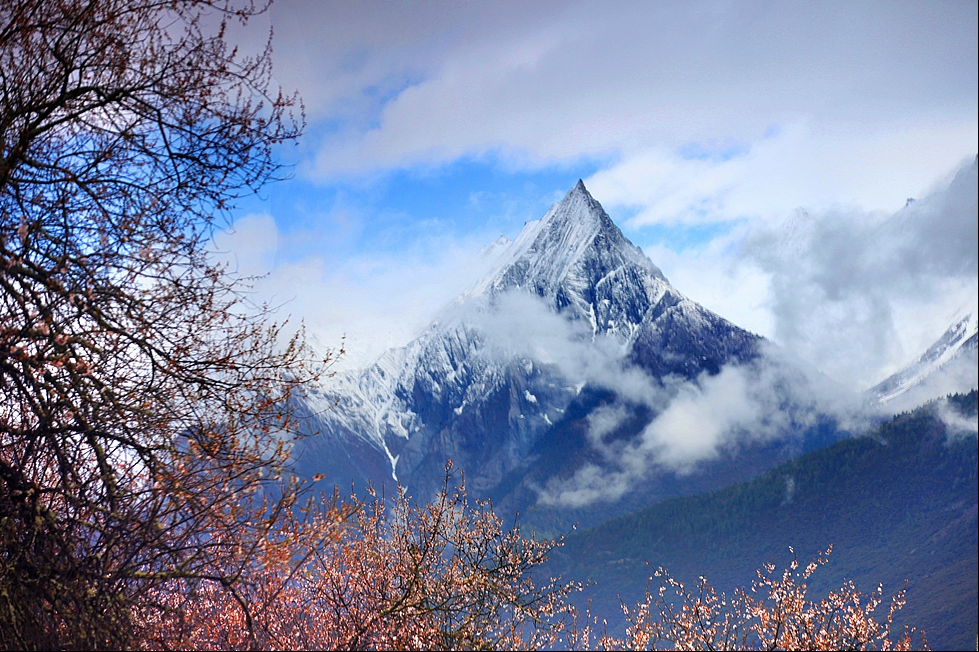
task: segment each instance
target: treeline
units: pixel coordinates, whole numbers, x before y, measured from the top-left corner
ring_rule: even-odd
[[[896,591],[908,579],[909,605],[900,616],[924,629],[933,645],[960,649],[974,645],[979,590],[977,586],[978,493],[976,433],[953,431],[943,422],[938,401],[888,421],[868,433],[798,457],[749,482],[702,495],[666,500],[652,507],[570,536],[548,569],[574,579],[598,583],[585,593],[606,613],[618,603],[618,595],[630,601],[644,594],[648,564],[669,567],[677,576],[691,580],[703,574],[718,586],[743,586],[753,579],[747,560],[758,559],[787,563],[790,547],[811,553],[832,543],[835,551],[827,572],[809,584],[818,591],[831,589],[829,578],[847,577],[868,590],[882,582]],[[977,391],[948,397],[947,404],[965,416],[976,417]]]

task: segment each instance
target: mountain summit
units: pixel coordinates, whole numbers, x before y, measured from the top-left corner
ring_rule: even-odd
[[[544,297],[557,299],[559,303],[570,301],[576,289],[594,286],[603,281],[608,287],[616,282],[611,278],[594,278],[594,274],[634,266],[646,270],[650,276],[665,282],[665,278],[657,267],[623,236],[599,203],[590,195],[580,179],[578,184],[540,220],[527,223],[510,250],[508,259],[503,269],[485,279],[495,292],[526,288]]]
[[[555,204],[542,219],[527,223],[495,269],[474,288],[472,294],[497,294],[514,291],[532,292],[568,318],[585,320],[591,324],[593,333],[614,333],[625,339],[634,334],[647,310],[672,289],[660,270],[640,250],[627,240],[602,207],[579,180],[561,202]]]
[[[587,418],[586,388],[594,383],[595,370],[636,376],[650,387],[669,379],[689,380],[719,371],[723,365],[754,359],[760,339],[687,299],[671,286],[658,267],[624,236],[581,181],[539,220],[528,222],[513,243],[501,238],[492,246],[498,259],[491,272],[444,311],[417,338],[404,347],[387,351],[366,369],[337,377],[307,398],[320,437],[311,438],[299,457],[300,465],[328,475],[343,486],[352,480],[398,480],[422,497],[438,488],[447,458],[465,470],[468,487],[478,495],[500,495],[540,453],[540,443],[565,426],[578,404],[576,419]]]

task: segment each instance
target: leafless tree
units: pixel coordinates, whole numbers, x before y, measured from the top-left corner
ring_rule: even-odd
[[[265,10],[243,0],[0,0],[0,646],[14,648],[123,647],[134,641],[134,615],[166,581],[216,581],[233,595],[249,548],[293,501],[292,484],[277,482],[294,428],[289,399],[315,371],[298,335],[288,339],[268,311],[242,305],[242,289],[206,254],[213,229],[227,219],[237,200],[281,175],[272,148],[298,137],[303,122],[296,97],[284,96],[271,84],[270,45],[254,56],[243,56],[228,44],[227,29]]]

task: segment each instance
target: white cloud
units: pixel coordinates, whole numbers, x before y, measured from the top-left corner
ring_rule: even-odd
[[[586,464],[569,479],[559,480],[539,490],[544,503],[578,506],[601,500],[615,500],[657,469],[685,473],[693,471],[699,463],[716,457],[724,448],[789,436],[827,416],[836,418],[842,428],[857,431],[868,424],[869,409],[863,402],[804,363],[773,347],[766,349],[762,358],[749,365],[727,365],[715,376],[704,374],[690,383],[680,378],[654,379],[625,361],[626,350],[612,338],[593,337],[588,325],[572,322],[550,310],[537,296],[516,291],[494,299],[492,306],[477,302],[463,305],[453,318],[464,319],[484,333],[484,354],[501,360],[528,359],[544,366],[571,385],[604,388],[615,393],[618,403],[598,408],[589,415],[587,441],[604,459],[603,465]],[[638,405],[657,415],[641,434],[629,441],[606,439],[633,416]]]
[[[479,250],[459,249],[445,252],[445,257],[434,261],[415,256],[360,256],[345,262],[342,267],[332,267],[322,260],[312,259],[277,269],[261,289],[289,301],[286,310],[303,317],[312,336],[313,344],[319,348],[334,347],[344,338],[345,356],[338,362],[337,369],[365,367],[386,349],[405,345],[421,331],[438,311],[479,278],[484,267],[472,264]]]
[[[912,361],[939,338],[955,319],[977,309],[977,192],[973,154],[963,165],[920,187],[917,201],[899,210],[866,210],[855,204],[828,206],[815,200],[803,209],[789,210],[790,204],[772,206],[770,213],[732,221],[722,236],[678,252],[662,240],[650,245],[643,242],[644,230],[640,226],[630,233],[677,287],[688,296],[743,327],[778,342],[851,389],[864,390]],[[591,181],[593,189],[607,182],[604,192],[623,198],[629,192],[613,187],[614,169]],[[744,192],[750,184],[738,180],[731,195]],[[695,162],[722,168],[733,162]],[[757,204],[765,206],[759,186]],[[904,204],[910,192],[897,195]],[[638,173],[633,188],[641,191]],[[954,174],[964,175],[953,185]],[[776,174],[758,176],[765,181]],[[601,198],[603,190],[593,190]]]
[[[476,323],[485,336],[485,354],[501,359],[527,358],[549,366],[572,385],[588,384],[613,390],[625,400],[662,407],[668,399],[660,384],[635,367],[628,365],[625,359],[627,350],[612,338],[598,337],[593,340],[590,325],[571,321],[553,312],[535,295],[523,292],[515,292],[496,297],[492,306],[485,306],[476,301],[464,306],[462,318]]]
[[[979,415],[973,415],[970,417],[964,416],[957,407],[949,404],[947,400],[938,400],[937,413],[940,419],[946,424],[948,440],[952,440],[970,435],[975,436],[979,433]],[[974,364],[976,356],[972,356],[971,362]]]
[[[890,215],[842,208],[813,214],[802,211],[779,226],[758,228],[744,240],[745,262],[755,265],[771,278],[769,308],[774,320],[774,339],[814,364],[834,378],[856,389],[866,389],[918,356],[942,334],[961,310],[975,310],[979,279],[979,237],[977,233],[977,168],[974,159],[963,166],[950,184]]]
[[[825,130],[845,154],[832,159],[834,166],[849,165],[862,176],[860,144],[884,130],[911,165],[925,165],[916,149],[916,130],[975,123],[977,103],[976,6],[969,2],[923,5],[913,2],[813,4],[732,3],[720,1],[681,2],[389,3],[311,3],[283,0],[273,6],[271,20],[277,30],[276,73],[287,87],[299,87],[315,123],[330,123],[320,144],[315,174],[329,176],[366,173],[421,164],[439,164],[486,151],[499,151],[529,164],[619,151],[625,159],[662,148],[670,152],[690,141],[718,140],[753,141],[772,124],[788,124],[807,117],[816,133]],[[904,165],[882,153],[878,179]],[[967,153],[955,147],[954,158]]]
[[[231,275],[239,278],[256,277],[266,274],[273,268],[278,247],[278,230],[272,217],[267,214],[250,214],[235,220],[229,229],[215,232],[211,245],[211,259],[225,266],[226,271]]]
[[[658,451],[657,460],[666,465],[686,468],[698,461],[716,456],[719,445],[731,431],[749,426],[761,419],[763,406],[749,397],[749,380],[742,369],[728,366],[715,376],[702,378],[700,383],[684,385],[665,411],[644,430],[641,451]],[[775,410],[769,416],[778,417],[779,411]]]
[[[688,297],[750,332],[771,338],[775,331],[775,320],[768,308],[771,278],[756,266],[744,264],[740,256],[741,244],[749,231],[743,226],[712,240],[703,246],[686,250],[680,253],[660,243],[643,247],[644,252],[657,264],[672,284]]]
[[[621,405],[600,408],[589,420],[589,443],[602,454],[604,464],[586,464],[570,478],[554,480],[541,490],[540,499],[546,504],[581,506],[598,501],[614,501],[652,474],[664,472],[691,473],[703,462],[715,458],[722,452],[755,442],[764,442],[795,435],[825,417],[835,418],[841,428],[856,431],[868,427],[872,413],[867,406],[824,377],[775,349],[769,349],[763,357],[748,365],[727,365],[715,376],[704,374],[692,382],[669,382],[659,387],[648,405],[656,416],[639,435],[627,442],[606,442],[603,437],[617,428],[632,413]]]
[[[364,367],[385,350],[406,344],[424,328],[436,313],[485,274],[493,263],[472,240],[436,239],[393,254],[363,254],[339,260],[312,255],[298,260],[277,260],[280,246],[289,241],[279,233],[273,218],[264,214],[252,214],[236,220],[231,229],[217,232],[212,243],[212,260],[225,264],[232,276],[243,279],[248,285],[248,299],[255,305],[267,303],[276,309],[280,318],[290,318],[295,327],[304,322],[311,343],[317,350],[338,349],[342,343],[347,353],[334,366],[334,370]]]
[[[660,147],[638,151],[586,180],[589,189],[609,207],[635,207],[639,213],[628,222],[633,228],[660,223],[696,224],[741,219],[773,221],[783,218],[800,206],[817,213],[840,205],[894,211],[902,206],[908,196],[920,196],[934,183],[937,176],[958,165],[965,156],[973,156],[979,148],[979,130],[975,121],[921,125],[885,124],[858,134],[822,131],[804,119],[784,125],[777,134],[743,143],[744,152],[725,160],[684,158],[681,153]]]

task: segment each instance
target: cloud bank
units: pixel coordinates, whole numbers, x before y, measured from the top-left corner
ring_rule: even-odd
[[[702,462],[743,445],[791,436],[826,416],[836,418],[842,428],[856,431],[868,425],[871,414],[864,404],[824,376],[775,347],[766,348],[763,356],[750,365],[726,365],[717,376],[703,375],[691,382],[671,377],[658,381],[626,361],[627,349],[614,340],[600,335],[593,339],[590,327],[554,313],[535,295],[515,291],[495,298],[492,304],[461,305],[458,318],[471,324],[484,334],[484,354],[498,360],[531,360],[580,390],[585,385],[615,392],[615,404],[599,407],[588,416],[588,444],[599,453],[604,463],[584,465],[572,478],[541,487],[540,498],[544,503],[571,506],[616,500],[651,473],[666,471],[690,474]],[[639,435],[629,441],[608,438],[635,415],[639,406],[655,416]]]
[[[771,280],[769,309],[774,319],[774,340],[816,364],[826,373],[858,390],[871,386],[925,351],[961,311],[975,310],[979,279],[979,235],[977,229],[977,167],[974,159],[960,168],[951,180],[922,199],[912,201],[892,215],[840,209],[814,214],[801,210],[777,228],[759,228],[745,239],[743,250],[744,262],[758,266]]]
[[[791,438],[826,417],[835,418],[842,429],[859,431],[871,424],[873,414],[866,406],[823,377],[803,367],[787,366],[785,360],[766,356],[749,365],[727,365],[715,376],[703,375],[693,382],[664,384],[655,403],[666,404],[638,436],[628,441],[607,442],[604,437],[631,415],[622,405],[599,409],[589,417],[589,442],[603,456],[604,464],[586,464],[569,479],[552,482],[542,490],[540,498],[546,504],[579,507],[599,501],[615,501],[650,475],[666,472],[685,474],[695,472],[700,463],[718,458],[725,451],[736,454],[739,448],[750,444]]]
[[[976,6],[966,1],[940,4],[851,2],[827,4],[701,1],[596,3],[592,2],[478,3],[445,2],[364,4],[282,0],[274,5],[269,18],[277,31],[276,74],[285,86],[299,88],[315,121],[330,122],[316,153],[316,175],[355,174],[421,164],[436,165],[464,156],[499,150],[526,164],[617,151],[628,155],[662,145],[671,149],[712,139],[750,141],[774,125],[806,115],[837,136],[880,130],[896,133],[923,120],[933,125],[963,121],[974,125],[977,89]]]

